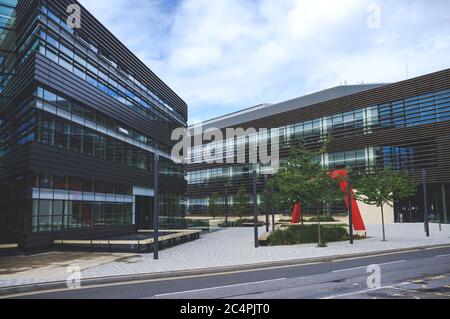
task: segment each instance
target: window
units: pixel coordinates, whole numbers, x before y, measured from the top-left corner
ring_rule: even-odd
[[[100,80],[98,81],[97,82],[97,87],[103,92],[107,94],[108,93],[108,89],[107,85],[102,81]]]
[[[58,57],[56,52],[51,49],[47,48],[46,51],[46,55],[45,53],[46,57],[47,57],[51,60],[57,63],[58,63]]]
[[[59,176],[55,175],[54,178],[54,188],[57,189],[61,189],[63,190],[68,188],[67,185],[67,177],[65,176]]]
[[[51,231],[52,229],[52,209],[53,211],[52,205],[52,201],[50,200],[39,200],[39,231]]]
[[[85,70],[79,66],[75,64],[74,70],[74,74],[83,79],[87,79],[86,78]]]
[[[306,137],[307,135],[307,137],[312,135],[313,123],[312,121],[309,121],[304,123],[304,133]]]
[[[43,96],[46,101],[53,103],[57,103],[57,96],[53,93],[47,90],[44,91],[44,96]]]
[[[84,117],[89,120],[94,121],[95,121],[96,116],[96,112],[92,108],[86,107],[88,108],[84,108]]]
[[[56,121],[55,138],[55,146],[59,147],[60,148],[68,149],[70,147],[69,146],[70,124],[66,121],[59,118],[58,117]]]
[[[91,74],[87,73],[86,75],[86,79],[88,83],[92,85],[97,86],[97,81]]]
[[[60,65],[66,69],[71,72],[73,72],[73,67],[70,61],[69,61],[65,58],[64,57],[60,57],[59,61],[59,65]]]
[[[74,55],[73,51],[68,48],[65,46],[61,44],[60,45],[60,51],[66,55],[71,59],[73,59]]]
[[[41,126],[40,131],[41,132],[40,137],[40,142],[46,144],[50,145],[54,145],[54,120],[53,116],[47,113],[43,113],[42,116]]]
[[[78,191],[82,191],[82,186],[83,180],[82,178],[74,177],[69,177],[69,189],[71,190]]]
[[[58,96],[57,99],[57,103],[58,107],[59,107],[66,110],[70,110],[70,102],[64,98],[60,96]]]
[[[98,69],[91,64],[90,63],[86,63],[87,69],[93,73],[93,74],[97,75],[98,70],[96,70]]]
[[[83,153],[88,154],[86,155],[93,156],[94,154],[94,136],[95,134],[90,130],[85,129],[84,131],[83,142]]]
[[[79,126],[75,124],[72,124],[71,126],[70,143],[70,147],[71,151],[77,152],[81,152],[82,150],[82,139],[83,129]]]
[[[59,47],[59,42],[54,38],[48,34],[46,36],[46,41],[56,49],[60,48]]]
[[[53,204],[53,221],[52,223],[54,232],[56,230],[61,230],[63,226],[63,221],[64,205],[64,201],[60,200],[55,200]]]
[[[49,9],[47,7],[47,13],[49,17],[59,24],[61,23],[61,19]]]
[[[105,211],[104,213],[105,208],[105,204],[103,203],[94,203],[94,226],[101,226],[105,225]]]
[[[82,66],[85,67],[87,66],[87,62],[79,55],[78,54],[74,54],[74,58],[75,62],[76,62]]]
[[[84,113],[84,109],[83,106],[80,105],[76,103],[75,102],[72,106],[72,111],[73,113],[78,115],[82,117],[83,117]]]
[[[106,189],[106,183],[104,181],[96,180],[95,181],[95,192],[98,193],[105,193]]]

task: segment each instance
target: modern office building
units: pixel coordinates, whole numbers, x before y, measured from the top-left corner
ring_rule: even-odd
[[[81,25],[71,24],[69,5],[80,5],[76,0],[0,0],[0,119],[0,241],[15,241],[25,248],[49,245],[56,239],[93,238],[133,232],[138,228],[151,229],[154,177],[154,153],[159,154],[160,178],[159,210],[161,227],[182,227],[182,218],[185,212],[185,166],[173,163],[170,158],[172,129],[187,126],[187,104],[174,92],[81,5]]]
[[[298,144],[301,139],[309,148],[317,146],[330,137],[327,153],[320,160],[328,169],[378,167],[389,166],[407,173],[413,181],[420,182],[423,168],[427,175],[428,206],[431,220],[450,223],[450,215],[448,211],[450,203],[450,68],[439,72],[392,84],[358,85],[341,86],[273,105],[265,104],[207,121],[202,124],[203,131],[209,128],[220,128],[226,136],[224,128],[270,128],[270,134],[278,134],[281,160],[289,155],[290,146]],[[251,173],[255,168],[259,174],[265,167],[258,164],[208,164],[203,163],[191,163],[188,167],[188,210],[190,214],[207,214],[208,201],[213,193],[219,194],[219,202],[224,206],[226,197],[230,206],[233,202],[233,198],[241,185],[245,185],[250,193]],[[422,221],[424,217],[424,204],[422,187],[418,187],[417,195],[401,203],[395,203],[395,216],[398,221],[401,212],[404,221]],[[270,139],[269,134],[260,134],[245,139],[225,141],[223,146],[236,147],[236,143],[247,143],[247,152],[250,139]],[[263,202],[264,177],[260,174],[258,180],[258,203]],[[204,145],[191,149],[191,161],[202,157]],[[193,134],[196,127],[190,127]]]

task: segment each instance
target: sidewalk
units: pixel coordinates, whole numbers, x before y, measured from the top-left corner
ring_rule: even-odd
[[[357,254],[444,244],[450,244],[450,225],[442,225],[442,232],[436,224],[430,225],[431,237],[426,239],[422,224],[392,224],[386,226],[387,242],[381,242],[381,226],[368,226],[367,235],[372,238],[364,240],[359,240],[352,246],[347,242],[330,243],[327,248],[317,248],[315,244],[290,246],[261,247],[256,250],[253,245],[253,228],[240,228],[228,229],[204,235],[198,240],[161,251],[159,260],[155,261],[152,254],[139,255],[135,254],[121,254],[56,252],[26,257],[6,257],[0,258],[0,288],[57,281],[65,281],[67,277],[66,267],[72,264],[76,264],[82,268],[82,279],[168,272],[231,266],[239,266],[273,262],[290,261],[320,257]]]

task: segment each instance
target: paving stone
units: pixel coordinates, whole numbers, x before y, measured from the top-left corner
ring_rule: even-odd
[[[346,242],[329,243],[327,248],[319,248],[314,244],[287,246],[262,247],[255,249],[253,243],[253,228],[233,228],[203,235],[200,239],[160,251],[160,259],[155,261],[152,254],[111,254],[107,256],[100,254],[96,256],[89,253],[78,254],[68,253],[66,259],[64,253],[50,253],[45,255],[50,261],[53,255],[57,254],[58,258],[63,260],[58,271],[40,261],[40,267],[5,275],[0,274],[0,287],[7,287],[42,282],[65,281],[68,273],[63,271],[66,264],[67,266],[79,260],[82,271],[82,278],[92,278],[161,272],[253,264],[269,262],[295,260],[306,258],[321,257],[388,250],[450,243],[450,225],[442,225],[442,232],[436,224],[430,225],[431,235],[430,239],[425,236],[423,224],[390,224],[386,226],[387,242],[381,242],[382,233],[380,225],[369,225],[367,231],[368,239],[355,241],[354,246]],[[17,265],[16,270],[21,267],[28,269],[22,265]],[[80,262],[85,256],[87,261]]]

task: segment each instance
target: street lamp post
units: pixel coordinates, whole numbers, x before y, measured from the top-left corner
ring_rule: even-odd
[[[353,216],[352,197],[352,182],[350,176],[348,176],[347,185],[348,204],[349,222],[349,231],[350,243],[352,246],[354,242],[353,237]]]
[[[264,197],[265,212],[266,228],[266,232],[268,232],[270,231],[269,224],[269,220],[268,203],[268,199],[267,182],[267,175],[264,175],[264,193],[265,199]]]
[[[274,233],[275,229],[275,200],[274,191],[274,187],[273,184],[271,188],[272,198],[272,230]]]
[[[422,182],[423,186],[424,204],[424,223],[426,235],[428,237],[430,237],[429,221],[428,208],[427,188],[426,179],[426,171],[424,168],[422,171]]]
[[[228,185],[225,185],[225,225],[228,226],[229,212],[228,194]]]
[[[258,248],[259,247],[258,236],[258,223],[257,204],[257,199],[256,180],[257,176],[256,175],[256,169],[255,171],[254,169],[252,178],[253,180],[253,205],[254,225],[254,242],[255,248]]]
[[[159,195],[159,156],[155,151],[154,162],[154,191],[153,214],[153,253],[155,261],[159,258],[159,227],[158,223],[159,219],[158,212],[159,207],[158,203]]]

